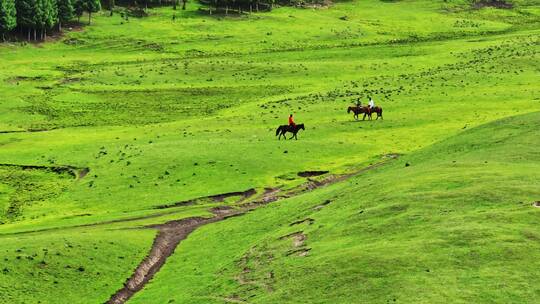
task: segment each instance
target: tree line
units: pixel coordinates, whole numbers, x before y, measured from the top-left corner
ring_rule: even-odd
[[[0,0],[0,33],[2,41],[6,41],[6,36],[10,34],[18,34],[28,40],[44,40],[48,34],[55,30],[61,31],[62,25],[76,18],[80,23],[80,18],[84,13],[88,13],[88,23],[91,23],[92,14],[101,10],[101,0]],[[240,13],[272,9],[274,5],[298,5],[304,3],[315,3],[324,0],[197,0],[202,4],[206,5],[210,14],[235,12]],[[115,4],[138,8],[145,11],[148,7],[170,5],[176,10],[178,5],[182,4],[182,10],[186,9],[187,0],[103,0],[107,9],[113,14]]]
[[[42,40],[56,27],[61,30],[62,25],[77,17],[78,19],[82,16],[84,12],[88,13],[90,24],[92,13],[97,12],[101,9],[101,5],[100,0],[0,0],[0,34],[4,42],[6,38],[6,35],[17,31],[25,36],[29,40]]]

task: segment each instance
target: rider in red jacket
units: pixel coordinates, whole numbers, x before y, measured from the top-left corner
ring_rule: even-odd
[[[288,120],[289,124],[289,126],[295,126],[294,119],[293,121],[293,116],[291,113]]]

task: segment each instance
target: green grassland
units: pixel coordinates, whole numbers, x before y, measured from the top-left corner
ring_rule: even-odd
[[[538,181],[540,174],[537,125],[540,121],[540,114],[536,113],[502,120],[476,128],[409,155],[383,168],[360,175],[345,182],[272,205],[245,216],[201,228],[185,241],[147,288],[133,299],[132,303],[224,303],[223,299],[240,299],[252,303],[379,303],[383,302],[432,303],[534,303],[540,294],[540,289],[534,283],[539,277],[540,232],[537,226],[539,210],[531,206],[531,200],[540,196]],[[292,238],[282,238],[297,231],[306,235],[305,244],[295,249]],[[308,256],[299,256],[299,249],[309,250]],[[304,219],[312,219],[295,226],[291,224]],[[315,208],[325,202],[331,201],[321,209]]]
[[[535,224],[540,211],[530,204],[540,199],[539,170],[540,75],[540,6],[534,1],[515,1],[514,9],[471,8],[466,1],[362,1],[338,2],[324,9],[282,8],[250,15],[210,16],[200,13],[198,4],[190,3],[186,11],[163,8],[150,9],[148,18],[124,20],[104,12],[97,15],[91,26],[71,31],[60,39],[40,44],[0,44],[0,253],[0,303],[103,303],[118,289],[151,247],[154,230],[133,228],[191,216],[209,216],[207,209],[218,204],[212,201],[162,210],[156,207],[221,193],[280,186],[288,188],[306,181],[296,173],[307,170],[328,170],[336,175],[376,163],[392,152],[403,155],[398,161],[341,183],[273,204],[243,216],[200,228],[183,243],[152,282],[129,303],[224,303],[231,300],[252,303],[357,303],[394,301],[417,303],[469,302],[532,303],[540,296],[538,264],[539,231]],[[345,110],[360,96],[364,103],[369,94],[384,108],[384,121],[356,122]],[[286,121],[289,112],[307,126],[296,141],[276,141],[275,128]],[[302,230],[306,237],[307,256],[290,255],[292,239],[279,237]],[[87,176],[77,177],[54,168],[90,168]],[[316,221],[311,225],[289,226],[289,222],[308,217]],[[318,212],[311,209],[327,199],[333,201]]]

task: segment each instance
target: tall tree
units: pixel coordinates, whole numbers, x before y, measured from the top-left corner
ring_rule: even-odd
[[[44,4],[44,16],[43,25],[41,29],[42,33],[42,38],[43,40],[46,36],[47,30],[48,30],[52,29],[54,25],[58,22],[58,11],[57,4],[56,0],[43,0]]]
[[[89,18],[89,25],[91,22],[91,14],[97,12],[101,10],[101,5],[100,0],[85,0],[86,6],[86,11],[88,12]]]
[[[2,36],[2,41],[5,41],[5,34],[12,30],[16,25],[16,15],[15,0],[0,0],[0,32]]]
[[[58,27],[60,31],[63,23],[64,24],[69,21],[74,17],[74,9],[73,5],[72,0],[57,0],[58,16]]]
[[[115,4],[115,0],[108,0],[108,8],[110,11],[110,16],[113,16],[113,12]]]
[[[77,18],[77,20],[80,24],[80,18],[83,14],[86,9],[86,5],[85,0],[74,0],[73,7],[74,5],[74,13]]]
[[[17,0],[16,3],[17,19],[17,23],[20,28],[26,29],[27,33],[27,39],[30,40],[31,36],[31,30],[35,28],[34,18],[36,9],[36,0]]]
[[[38,30],[40,31],[39,36],[40,39],[44,38],[43,37],[43,29],[46,28],[47,21],[48,17],[48,0],[36,0],[36,4],[34,12],[33,24],[34,34],[34,40],[36,40],[36,31]]]
[[[58,19],[58,11],[57,9],[56,0],[36,0],[36,5],[34,11],[33,25],[34,31],[34,39],[36,39],[36,31],[39,29],[40,39],[45,39],[47,30],[53,27],[56,23]]]

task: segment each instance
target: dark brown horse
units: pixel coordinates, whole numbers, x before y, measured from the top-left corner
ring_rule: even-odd
[[[276,132],[276,136],[280,135],[279,136],[278,139],[279,141],[282,135],[285,139],[287,139],[285,134],[288,132],[293,133],[293,134],[290,139],[294,138],[293,137],[297,140],[297,134],[300,129],[305,130],[304,124],[303,123],[301,124],[297,124],[293,126],[289,125],[282,125],[277,128]]]
[[[347,112],[348,113],[352,112],[354,113],[354,117],[357,121],[358,119],[358,115],[363,113],[363,120],[365,120],[367,114],[367,117],[368,115],[370,121],[372,118],[372,113],[377,113],[377,118],[375,119],[379,119],[379,116],[382,120],[383,119],[382,115],[383,111],[382,107],[377,106],[372,109],[366,106],[367,107],[359,106],[349,106]]]

